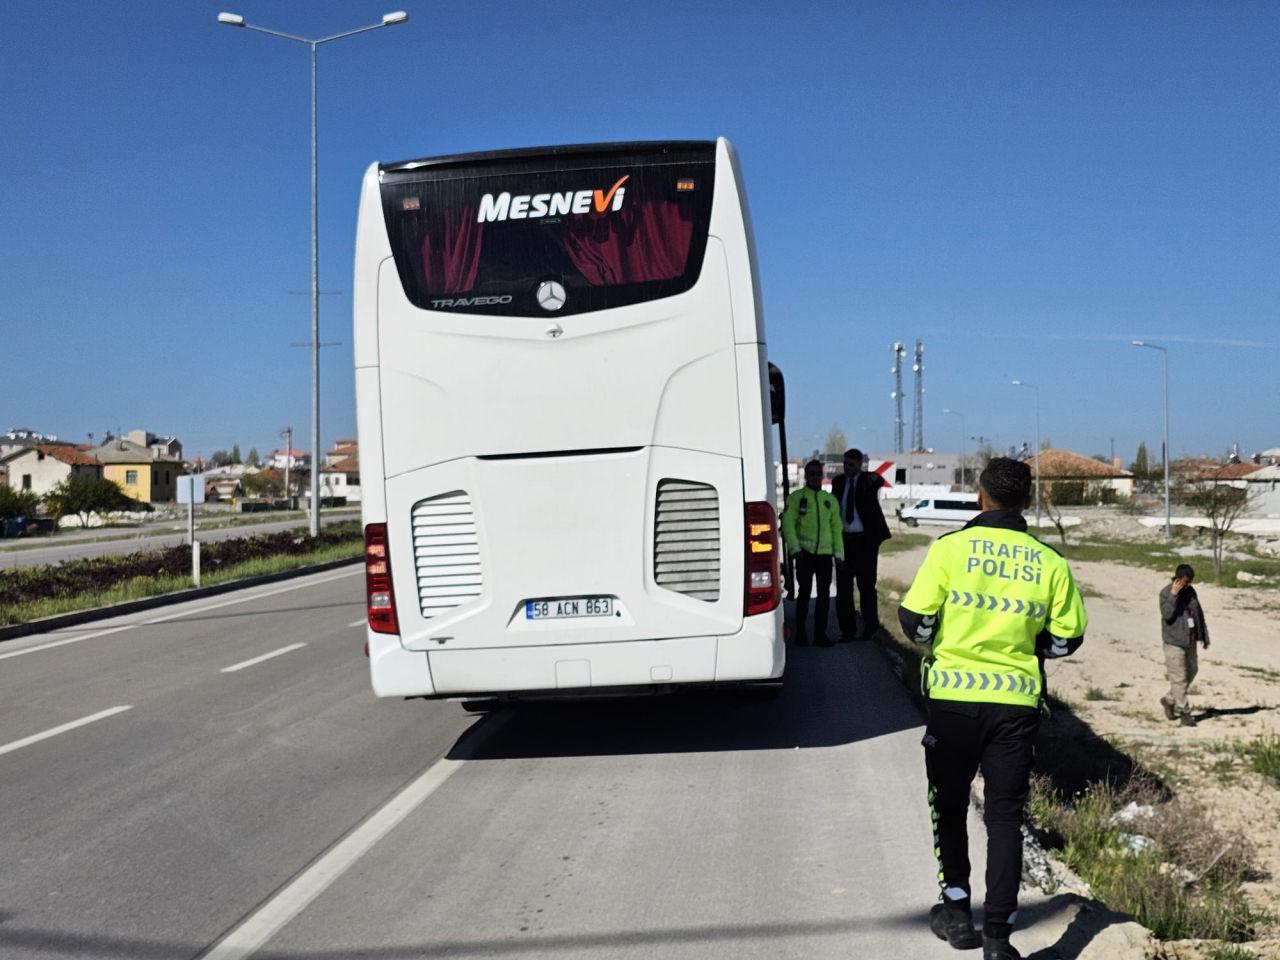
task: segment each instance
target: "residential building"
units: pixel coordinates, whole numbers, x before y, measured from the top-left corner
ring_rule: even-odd
[[[212,476],[205,473],[205,496],[206,502],[218,502],[237,499],[243,497],[243,490],[241,482],[238,476]]]
[[[151,448],[123,438],[115,438],[90,452],[102,465],[102,475],[116,483],[127,495],[139,501],[152,503],[171,502],[176,499],[177,477],[183,474],[184,466],[180,458],[167,455],[159,455]]]
[[[5,433],[0,435],[0,458],[18,450],[25,449],[41,444],[55,444],[60,443],[55,435],[41,433],[29,428],[11,428]]]
[[[102,477],[102,465],[91,455],[69,444],[40,444],[17,449],[0,458],[0,467],[7,472],[9,486],[16,490],[28,491],[42,498],[71,476]]]
[[[310,453],[297,449],[288,450],[273,450],[264,463],[265,466],[281,470],[288,469],[292,470],[309,469],[311,461]]]
[[[1272,517],[1280,516],[1280,465],[1268,465],[1248,474],[1245,479],[1246,484],[1247,508],[1251,515]]]
[[[351,458],[358,459],[358,441],[353,439],[336,440],[330,450],[325,453],[323,467],[335,466],[338,462]]]
[[[165,457],[172,457],[182,461],[183,455],[183,445],[176,437],[163,437],[144,430],[137,429],[129,431],[124,438],[137,445],[151,449],[156,458]]]
[[[344,498],[348,503],[361,502],[361,491],[358,459],[347,458],[321,468],[320,475],[320,497],[325,498]]]
[[[1263,469],[1260,465],[1249,462],[1237,462],[1221,463],[1211,462],[1201,465],[1198,470],[1186,474],[1187,478],[1194,482],[1208,482],[1227,485],[1237,489],[1246,489],[1249,477]]]
[[[1071,451],[1050,449],[1041,451],[1038,459],[1041,478],[1041,491],[1044,496],[1052,497],[1055,486],[1060,493],[1056,501],[1060,504],[1105,501],[1118,497],[1132,497],[1134,477],[1131,472],[1120,467],[1118,460],[1110,464]],[[1034,475],[1038,463],[1032,453],[1028,459]]]

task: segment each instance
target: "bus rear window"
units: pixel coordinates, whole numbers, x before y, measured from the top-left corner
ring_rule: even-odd
[[[638,303],[685,292],[698,280],[705,251],[715,169],[713,152],[702,156],[608,157],[593,162],[591,157],[528,158],[515,165],[430,168],[384,175],[382,199],[392,251],[405,293],[411,302],[423,309],[533,317],[573,314]]]

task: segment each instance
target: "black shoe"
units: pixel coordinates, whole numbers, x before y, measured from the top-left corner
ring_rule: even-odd
[[[1180,718],[1180,725],[1186,727],[1194,727],[1197,725],[1197,721],[1188,713],[1183,713]]]
[[[844,643],[852,642],[857,639],[856,635],[850,631],[841,631],[839,642]]]
[[[947,941],[953,948],[961,950],[975,949],[983,945],[983,938],[973,925],[970,910],[956,904],[944,901],[933,906],[930,911],[930,929],[939,939]]]
[[[1012,946],[1007,938],[997,938],[984,936],[982,940],[983,960],[1023,960],[1022,955]]]
[[[835,641],[825,635],[819,638],[815,636],[815,645],[826,647],[831,647],[835,645]]]
[[[1162,696],[1159,701],[1164,711],[1167,720],[1172,721],[1177,721],[1179,716],[1172,701],[1168,698]]]

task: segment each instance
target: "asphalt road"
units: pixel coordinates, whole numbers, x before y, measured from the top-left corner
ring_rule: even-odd
[[[953,955],[926,930],[924,916],[936,893],[920,751],[920,722],[879,653],[867,644],[792,650],[784,695],[774,702],[719,695],[511,708],[475,720],[454,703],[377,700],[370,693],[362,650],[362,586],[359,571],[340,571],[0,645],[0,958],[366,958],[437,957],[940,958]]]
[[[77,540],[75,534],[61,534],[48,546],[31,547],[29,540],[4,541],[15,545],[7,549],[0,545],[0,569],[58,563],[65,560],[120,554],[178,546],[187,543],[185,524],[180,532],[173,532],[171,524],[165,524],[163,531],[140,528],[135,535],[97,542]],[[267,522],[205,530],[201,530],[197,521],[197,538],[204,542],[296,529],[306,532],[307,520]],[[345,521],[359,520],[359,510],[340,513],[321,513],[322,526]],[[109,529],[102,532],[102,536],[112,536]]]

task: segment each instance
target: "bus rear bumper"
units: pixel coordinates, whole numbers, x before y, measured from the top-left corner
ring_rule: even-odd
[[[529,693],[544,693],[654,687],[666,688],[689,684],[733,683],[781,678],[785,665],[781,607],[774,611],[745,619],[742,628],[732,635],[529,647],[508,647],[420,652],[403,649],[397,637],[370,633],[370,664],[374,693],[381,697],[445,697]]]

